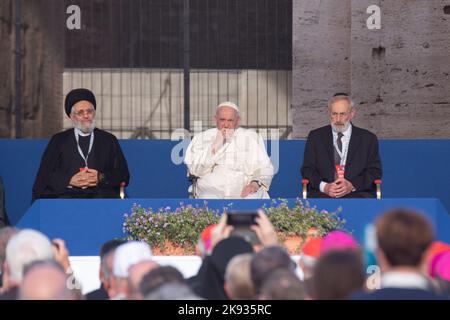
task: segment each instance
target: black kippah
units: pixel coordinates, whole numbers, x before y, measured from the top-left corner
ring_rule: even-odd
[[[347,96],[348,98],[348,94],[346,93],[336,93],[332,96],[334,97],[339,96]]]
[[[85,100],[91,102],[95,110],[96,108],[96,100],[94,95],[90,90],[83,88],[79,88],[71,91],[67,94],[65,101],[65,108],[66,114],[70,117],[71,110],[74,104],[78,103],[77,102]]]

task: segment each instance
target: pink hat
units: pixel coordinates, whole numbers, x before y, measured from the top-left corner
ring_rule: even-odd
[[[438,254],[434,256],[431,261],[430,266],[430,276],[434,278],[438,277],[444,280],[449,281],[450,281],[450,251],[446,251]]]
[[[358,249],[358,245],[352,236],[342,231],[333,231],[326,235],[323,239],[321,247],[321,255],[329,251],[335,250],[352,249]]]
[[[428,266],[432,266],[430,264],[432,260],[436,255],[446,251],[450,251],[450,245],[444,242],[440,241],[433,241],[431,245],[429,247],[426,252],[426,261]]]

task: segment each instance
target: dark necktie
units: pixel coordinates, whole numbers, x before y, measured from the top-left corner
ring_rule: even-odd
[[[339,151],[342,155],[342,141],[343,133],[339,132],[338,135],[337,142],[337,146],[339,150]],[[341,160],[341,157],[340,157],[338,152],[335,149],[334,153],[335,157],[335,164],[340,164]]]

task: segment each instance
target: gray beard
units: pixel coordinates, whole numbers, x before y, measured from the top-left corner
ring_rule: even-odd
[[[72,122],[73,126],[82,132],[86,134],[90,134],[95,128],[95,119],[93,119],[92,123],[88,126],[82,126],[80,122],[71,120],[73,121]]]
[[[342,127],[338,127],[333,124],[331,124],[333,131],[335,131],[337,133],[341,132],[342,133],[346,131],[348,129],[350,125],[350,121],[349,121]]]

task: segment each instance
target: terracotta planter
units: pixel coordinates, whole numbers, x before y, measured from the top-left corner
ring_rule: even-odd
[[[301,251],[302,247],[307,240],[313,237],[317,237],[318,233],[317,228],[314,228],[314,227],[309,229],[307,233],[306,238],[298,235],[294,235],[286,236],[284,241],[284,245],[290,255],[299,255]],[[283,239],[283,235],[279,234],[279,239]]]
[[[313,237],[318,236],[316,228],[311,228],[307,233],[307,238],[305,239],[298,235],[293,235],[285,236],[278,234],[278,239],[284,239],[283,243],[286,249],[290,255],[296,255],[300,254],[301,248],[307,239]],[[190,249],[174,244],[166,239],[164,250],[158,247],[152,247],[152,251],[154,255],[159,256],[163,255],[172,256],[170,255],[177,256],[196,255],[195,249]]]
[[[297,255],[300,253],[301,245],[302,245],[304,241],[301,236],[296,235],[294,236],[286,236],[286,237],[283,243],[286,249],[290,255]]]
[[[194,255],[196,254],[194,249],[191,250],[187,248],[174,244],[166,239],[164,250],[159,247],[152,247],[152,251],[153,255],[160,256],[166,255],[167,256],[189,256]]]

